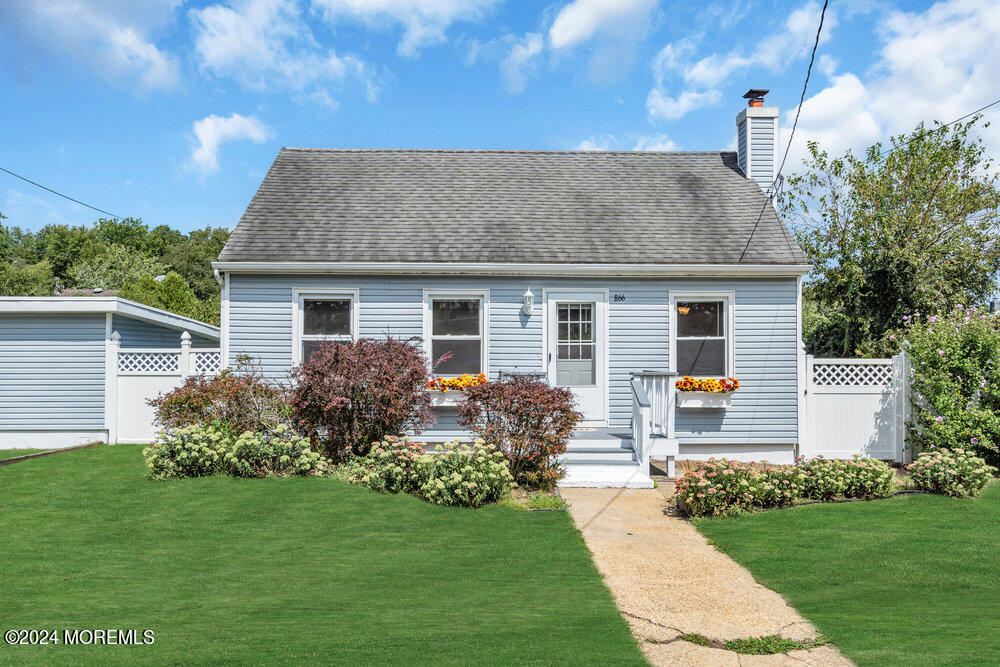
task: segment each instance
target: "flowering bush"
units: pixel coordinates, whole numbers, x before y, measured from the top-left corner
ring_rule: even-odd
[[[329,469],[329,462],[318,452],[311,450],[309,441],[293,433],[285,426],[278,426],[273,431],[267,432],[246,431],[231,441],[224,443],[222,450],[222,467],[225,472],[237,477],[263,477],[299,474],[304,475],[325,475]]]
[[[437,377],[430,380],[427,385],[427,390],[436,390],[446,392],[450,390],[463,391],[473,386],[477,386],[487,382],[487,376],[483,373],[479,373],[475,375],[469,374],[463,374],[457,377]]]
[[[321,343],[309,360],[292,370],[294,385],[290,400],[296,425],[331,459],[340,460],[351,454],[364,456],[373,444],[390,435],[397,435],[409,429],[418,431],[434,422],[427,395],[428,371],[424,356],[412,342],[389,337],[385,339],[360,339],[351,343]]]
[[[221,460],[220,450],[224,447],[228,436],[224,430],[214,426],[206,427],[190,425],[184,427],[168,429],[161,433],[159,441],[144,448],[143,455],[149,470],[149,478],[158,480],[172,478],[209,476],[219,471]]]
[[[912,417],[907,440],[915,445],[918,451],[958,447],[975,450],[990,463],[1000,463],[1000,318],[978,310],[959,306],[949,315],[923,317],[918,314],[904,318],[907,324],[903,330],[890,335],[905,347],[911,362],[912,375],[911,390]]]
[[[347,466],[347,482],[362,485],[377,491],[388,493],[414,493],[417,489],[416,462],[425,452],[424,447],[405,438],[399,438],[395,436],[387,436],[384,440],[375,444],[364,457],[358,457],[350,461]]]
[[[722,378],[718,379],[706,378],[697,378],[685,376],[675,382],[675,386],[678,391],[692,391],[718,393],[727,393],[739,389],[740,384],[738,379],[734,378]]]
[[[445,444],[438,453],[424,455],[418,458],[415,467],[418,495],[434,504],[468,507],[480,507],[485,504],[495,502],[510,492],[514,485],[514,479],[504,453],[478,439],[474,444],[452,443]]]
[[[696,465],[676,482],[676,493],[688,513],[694,516],[714,516],[738,514],[756,510],[790,505],[803,495],[804,475],[802,471],[792,466],[774,466],[746,463],[723,459],[713,460]]]
[[[982,489],[997,474],[997,469],[987,465],[984,459],[967,450],[941,448],[922,453],[909,467],[912,477],[918,488],[928,491],[956,497],[975,497]]]
[[[291,412],[286,401],[286,392],[282,387],[268,381],[251,363],[249,356],[239,356],[233,369],[225,369],[212,378],[201,375],[188,377],[180,387],[147,401],[155,410],[155,422],[163,428],[173,428],[200,424],[219,423],[235,433],[266,430],[289,422]]]
[[[501,382],[487,382],[469,387],[466,391],[466,398],[459,406],[458,414],[460,423],[469,428],[487,443],[494,446],[508,458],[511,472],[518,484],[529,488],[552,489],[564,472],[557,458],[565,452],[568,439],[582,415],[573,409],[573,396],[569,389],[556,387],[525,377],[516,376]]]
[[[804,497],[819,500],[829,500],[840,497],[849,498],[862,498],[883,497],[893,494],[894,473],[887,463],[875,459],[855,457],[851,459],[825,459],[821,457],[810,460],[800,460],[796,466],[804,475]]]

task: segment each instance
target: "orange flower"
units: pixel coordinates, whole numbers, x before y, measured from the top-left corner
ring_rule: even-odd
[[[685,376],[675,382],[676,389],[680,391],[697,391],[715,393],[728,393],[739,389],[740,383],[736,378],[704,378],[700,379],[688,376]]]

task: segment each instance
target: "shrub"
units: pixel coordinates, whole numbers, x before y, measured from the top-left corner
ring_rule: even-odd
[[[918,452],[942,448],[960,447],[975,450],[990,463],[1000,463],[1000,318],[975,309],[958,307],[948,315],[923,317],[918,314],[905,317],[907,325],[902,331],[892,334],[897,340],[904,339],[912,371],[911,396],[912,414],[907,441],[914,443]]]
[[[883,497],[892,494],[894,479],[894,473],[888,464],[880,460],[856,457],[850,460],[817,458],[810,460],[800,460],[797,464],[798,469],[804,474],[804,497],[819,500],[829,500],[840,497],[849,498],[860,498]]]
[[[917,487],[927,491],[957,497],[975,497],[998,471],[987,464],[985,460],[972,452],[961,449],[952,449],[942,448],[922,453],[908,468]]]
[[[582,415],[573,409],[573,396],[569,389],[554,387],[525,377],[515,377],[501,382],[488,382],[466,388],[466,400],[460,404],[458,412],[460,423],[471,430],[487,443],[494,446],[506,456],[516,483],[531,488],[552,489],[564,472],[557,458],[565,452],[569,437]]]
[[[325,475],[329,469],[329,463],[320,453],[310,449],[308,440],[294,434],[287,426],[277,426],[273,431],[267,432],[246,431],[233,440],[226,443],[223,449],[222,468],[229,474],[239,477],[262,477],[292,475]]]
[[[216,423],[221,424],[236,434],[248,431],[267,431],[288,423],[291,415],[284,388],[268,381],[252,364],[249,356],[239,356],[233,369],[225,369],[213,378],[201,375],[188,377],[180,387],[146,402],[155,409],[155,421],[161,428],[174,428],[194,425]]]
[[[358,457],[349,462],[347,469],[347,482],[362,485],[377,491],[388,493],[413,493],[417,490],[416,461],[425,453],[423,446],[404,437],[387,436],[384,440],[374,445],[365,457]]]
[[[418,495],[434,504],[467,507],[480,507],[485,504],[495,502],[510,492],[514,485],[514,479],[505,456],[493,446],[478,440],[474,444],[460,443],[446,443],[436,454],[426,454],[418,458],[415,467]]]
[[[290,400],[296,425],[332,459],[343,460],[348,454],[365,455],[373,444],[390,435],[398,435],[409,429],[418,431],[434,422],[425,388],[429,378],[425,357],[411,342],[390,338],[380,340],[363,338],[351,343],[328,343],[319,345],[310,360],[296,367],[292,373],[294,384]]]
[[[676,492],[688,513],[694,516],[717,516],[743,513],[760,509],[787,506],[803,495],[804,472],[792,466],[771,466],[720,459],[697,464],[676,482]]]
[[[219,472],[222,455],[221,451],[226,445],[228,435],[224,430],[214,426],[206,427],[194,425],[165,430],[160,436],[160,440],[146,447],[143,452],[151,479],[160,479],[209,476]]]

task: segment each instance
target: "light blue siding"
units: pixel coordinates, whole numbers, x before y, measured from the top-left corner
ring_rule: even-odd
[[[756,181],[764,188],[770,187],[774,178],[775,158],[775,127],[776,119],[768,117],[752,117],[747,120],[750,124],[750,157],[749,172]]]
[[[121,337],[120,345],[124,348],[179,348],[181,344],[181,337],[182,331],[168,327],[116,314],[113,318],[113,329],[119,333]],[[218,348],[220,342],[195,334],[191,334],[192,348]]]
[[[669,295],[671,290],[732,290],[735,294],[735,374],[743,384],[727,410],[678,410],[676,424],[681,443],[795,443],[797,427],[796,386],[796,282],[794,278],[752,280],[628,279],[452,278],[399,277],[273,276],[231,274],[229,302],[229,355],[249,354],[257,359],[266,373],[280,377],[289,371],[292,357],[292,288],[359,290],[359,335],[368,336],[421,337],[422,331],[423,289],[490,289],[489,364],[492,377],[500,370],[543,370],[543,290],[568,288],[599,289],[624,296],[624,301],[609,300],[609,340],[610,426],[627,427],[631,416],[630,372],[645,369],[665,369],[669,366]],[[522,295],[529,287],[537,298],[531,318],[521,315]],[[450,431],[456,427],[447,414],[442,414],[440,429]]]
[[[0,314],[0,431],[65,430],[99,430],[104,428],[105,370],[105,333],[106,320],[104,314],[56,314],[50,315]]]

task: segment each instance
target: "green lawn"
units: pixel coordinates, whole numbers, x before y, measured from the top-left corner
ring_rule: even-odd
[[[37,449],[0,449],[0,460],[10,458],[16,457],[39,452],[47,450]]]
[[[385,496],[330,479],[302,478],[251,480],[216,478],[162,482],[146,481],[139,446],[116,446],[85,449],[0,467],[0,571],[4,572],[0,611],[3,628],[117,628],[155,631],[153,646],[37,647],[0,645],[0,661],[167,662],[181,664],[217,662],[454,663],[583,663],[643,664],[643,658],[592,563],[582,539],[565,512],[527,512],[495,507],[474,510],[435,507],[408,496]]]
[[[733,518],[696,520],[696,526],[720,548],[751,570],[757,580],[781,593],[847,655],[861,665],[999,664],[1000,656],[1000,483],[993,483],[976,501],[917,494],[872,502],[814,505]]]

